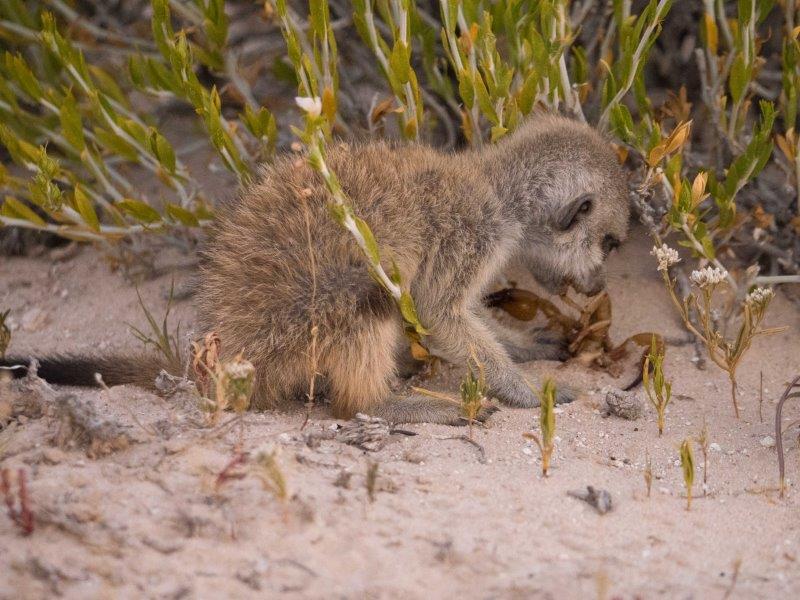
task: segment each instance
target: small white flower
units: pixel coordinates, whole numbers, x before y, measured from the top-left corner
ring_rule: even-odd
[[[298,106],[310,116],[315,118],[320,116],[322,109],[322,103],[320,97],[295,97],[295,101]]]
[[[698,287],[703,288],[716,285],[724,281],[728,274],[724,269],[713,267],[707,267],[703,269],[693,271],[690,276],[690,281]]]
[[[666,272],[670,266],[681,261],[677,251],[666,244],[662,244],[661,248],[654,246],[650,254],[656,257],[658,261],[658,271]]]
[[[747,295],[745,301],[749,306],[765,306],[774,296],[773,290],[759,287],[756,288]]]
[[[238,358],[222,366],[225,374],[232,379],[245,379],[252,376],[256,370],[250,361]]]

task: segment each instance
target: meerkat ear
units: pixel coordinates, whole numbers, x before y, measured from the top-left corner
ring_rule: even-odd
[[[560,231],[566,231],[571,229],[591,211],[594,200],[593,194],[583,194],[563,207],[557,212],[556,219],[556,225]]]

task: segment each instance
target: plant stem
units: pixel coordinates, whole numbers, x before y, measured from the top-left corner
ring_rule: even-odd
[[[733,403],[735,414],[736,419],[739,419],[740,417],[737,399],[737,383],[735,377],[735,372],[732,368],[729,372],[728,371],[731,384],[731,395]]]
[[[783,449],[783,445],[782,412],[785,401],[790,398],[800,397],[800,392],[791,393],[793,389],[800,387],[800,375],[798,375],[786,388],[778,402],[776,407],[775,426],[775,433],[776,449],[778,457],[780,497],[783,498],[785,490],[785,461]]]

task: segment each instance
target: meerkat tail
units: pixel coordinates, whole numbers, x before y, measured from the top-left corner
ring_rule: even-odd
[[[152,354],[135,354],[133,355],[84,356],[74,355],[55,355],[43,357],[6,357],[0,361],[0,372],[8,372],[15,379],[26,377],[32,360],[38,364],[37,375],[49,383],[83,387],[95,387],[99,385],[95,374],[100,374],[104,383],[109,386],[125,384],[132,384],[152,389],[156,378],[162,369],[170,370],[170,366],[165,358]]]

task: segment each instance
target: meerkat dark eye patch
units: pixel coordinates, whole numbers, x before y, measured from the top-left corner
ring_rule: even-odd
[[[562,231],[566,231],[572,228],[584,217],[591,211],[594,199],[591,194],[584,194],[571,202],[559,210],[556,217],[556,226]]]
[[[602,248],[603,252],[606,256],[613,250],[620,246],[620,240],[610,233],[604,237],[602,244]]]

